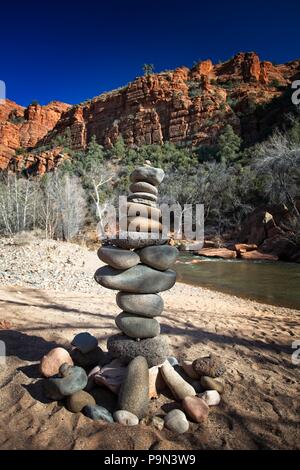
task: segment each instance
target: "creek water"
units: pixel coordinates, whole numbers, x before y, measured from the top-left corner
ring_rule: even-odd
[[[245,298],[256,300],[264,303],[298,309],[300,310],[300,264],[283,262],[272,262],[212,259],[180,255],[179,261],[175,266],[177,274],[177,281],[204,287]],[[201,261],[199,264],[191,264],[192,259],[197,259]]]

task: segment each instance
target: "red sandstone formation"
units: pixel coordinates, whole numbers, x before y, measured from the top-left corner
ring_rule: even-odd
[[[26,109],[11,101],[6,100],[4,105],[0,105],[0,170],[6,169],[11,161],[16,169],[21,169],[24,159],[24,153],[28,150],[34,148],[39,142],[43,138],[53,129],[61,117],[63,112],[69,109],[69,105],[58,102],[52,102],[45,106],[41,106],[37,104],[29,105]],[[51,165],[51,161],[56,162],[56,157],[59,150],[56,149],[48,155],[40,151],[35,156],[32,152],[26,159],[27,165],[32,166],[33,163],[37,162],[37,169],[39,173],[43,173],[56,165]]]
[[[55,138],[69,132],[73,149],[84,148],[94,134],[98,142],[107,147],[112,146],[121,135],[128,146],[140,146],[144,144],[161,144],[167,141],[191,146],[210,145],[215,143],[218,136],[226,124],[231,124],[247,143],[254,143],[262,130],[270,125],[268,117],[261,122],[255,112],[256,107],[283,95],[285,89],[300,73],[300,60],[283,65],[274,65],[270,62],[261,62],[256,53],[240,53],[227,62],[215,65],[209,60],[203,61],[191,68],[181,67],[171,71],[139,77],[124,88],[103,94],[91,100],[72,107],[63,103],[53,102],[46,106],[32,105],[25,109],[8,100],[4,105],[0,105],[0,170],[12,166],[19,168],[24,165],[42,173],[52,168],[63,158],[61,150],[55,149]],[[242,119],[246,113],[248,119]]]
[[[230,259],[234,259],[238,256],[237,255],[236,251],[230,250],[226,248],[203,248],[197,252],[200,256],[217,258]]]

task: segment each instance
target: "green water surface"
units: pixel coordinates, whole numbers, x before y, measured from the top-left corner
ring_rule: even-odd
[[[201,264],[190,264],[191,260],[196,259],[189,256],[180,256],[179,261],[175,266],[178,275],[177,281],[204,287],[242,297],[256,300],[264,303],[298,309],[300,310],[300,264],[295,263],[277,262],[270,262],[235,260],[219,260],[195,258],[201,260]]]

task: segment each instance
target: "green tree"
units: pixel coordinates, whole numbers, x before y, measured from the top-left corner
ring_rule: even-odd
[[[145,64],[144,63],[143,68],[144,75],[150,75],[154,73],[154,70],[155,68],[153,64]]]
[[[234,131],[231,125],[226,125],[226,126],[223,132],[219,137],[217,145],[217,151],[216,156],[219,161],[227,163],[232,162],[236,160],[241,146],[241,139]]]
[[[93,135],[87,147],[87,150],[85,158],[86,162],[87,165],[100,164],[102,164],[104,159],[104,154],[103,147],[97,143],[95,134]]]

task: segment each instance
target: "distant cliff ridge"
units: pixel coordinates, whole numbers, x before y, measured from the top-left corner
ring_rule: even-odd
[[[106,147],[112,146],[121,135],[127,146],[140,146],[146,144],[161,144],[167,141],[187,146],[213,145],[225,125],[230,124],[248,145],[254,143],[267,133],[273,125],[279,123],[283,113],[289,112],[291,103],[283,99],[291,83],[300,76],[300,60],[281,65],[275,65],[270,62],[260,60],[256,53],[240,53],[226,62],[215,65],[209,60],[200,62],[190,69],[186,67],[180,67],[174,70],[139,77],[125,87],[99,96],[91,100],[74,106],[54,101],[45,106],[34,104],[24,108],[9,100],[0,107],[0,169],[4,170],[14,165],[18,167],[35,165],[38,173],[43,173],[55,167],[62,157],[59,141],[68,131],[71,148],[76,149],[84,148],[94,134],[98,143]],[[269,104],[275,102],[274,106],[268,109]]]

